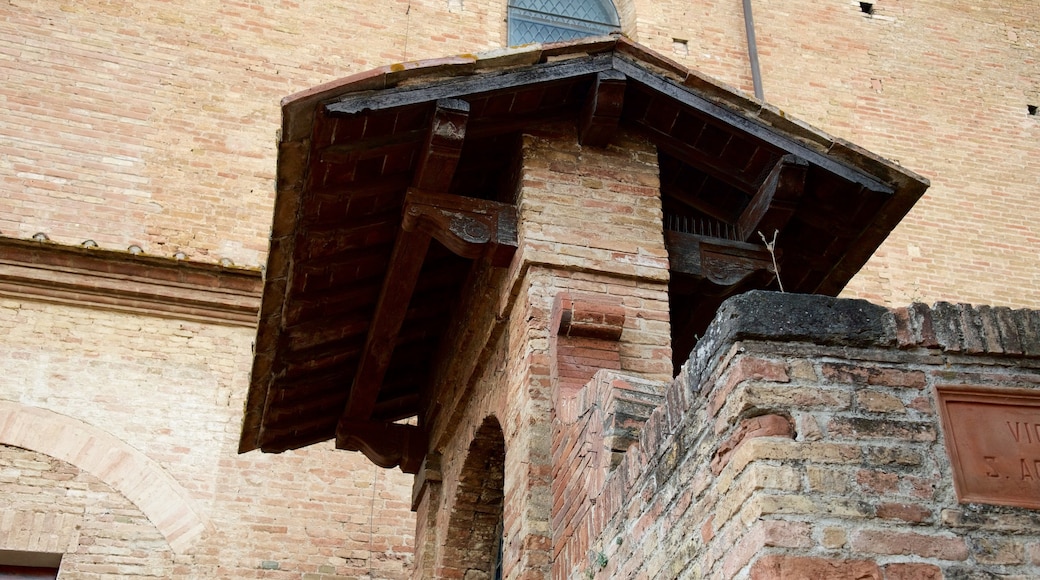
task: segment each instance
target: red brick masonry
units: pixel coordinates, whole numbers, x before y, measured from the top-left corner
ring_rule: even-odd
[[[677,379],[664,390],[665,403],[651,412],[636,440],[612,470],[602,461],[573,461],[575,436],[585,442],[585,458],[604,453],[602,437],[578,408],[579,420],[562,427],[557,442],[572,441],[553,472],[573,488],[578,480],[590,486],[556,498],[554,577],[649,577],[852,578],[956,578],[984,573],[1023,578],[1040,576],[1040,516],[1030,509],[958,503],[931,387],[950,383],[1035,389],[1040,385],[1040,312],[941,303],[891,310],[862,301],[813,296],[752,292],[726,302]],[[599,406],[595,397],[582,395],[588,409]],[[593,380],[585,389],[603,390],[603,380]],[[600,477],[587,476],[594,466],[605,470]]]

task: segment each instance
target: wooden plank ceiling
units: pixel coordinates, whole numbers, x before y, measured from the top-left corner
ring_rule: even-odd
[[[252,378],[240,449],[277,452],[335,438],[340,448],[360,450],[379,465],[414,472],[426,450],[422,426],[406,419],[423,416],[438,344],[474,263],[508,266],[516,246],[515,192],[521,130],[534,124],[561,123],[576,129],[583,146],[607,146],[619,126],[646,134],[658,145],[666,235],[670,253],[673,345],[677,361],[683,360],[723,299],[745,289],[777,286],[771,258],[758,232],[777,237],[777,257],[786,291],[837,294],[924,191],[928,182],[844,143],[792,121],[626,41],[602,40],[525,51],[504,60],[463,58],[381,70],[286,100],[279,160],[279,191]]]

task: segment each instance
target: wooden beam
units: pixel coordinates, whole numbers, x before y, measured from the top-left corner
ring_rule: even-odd
[[[362,452],[367,458],[380,467],[388,468],[399,466],[403,472],[414,474],[418,472],[423,458],[426,454],[426,433],[417,426],[393,423],[364,421],[355,421],[348,425],[340,424],[336,434],[336,448]]]
[[[472,259],[487,257],[494,266],[504,267],[508,265],[518,245],[517,230],[517,214],[514,205],[492,201],[446,194],[431,193],[409,190],[405,202],[405,213],[402,228],[407,231],[421,231],[433,237],[454,253],[462,257]]]
[[[370,418],[376,403],[381,385],[389,365],[399,331],[403,322],[423,264],[431,238],[429,234],[419,231],[402,231],[395,244],[384,283],[367,336],[360,364],[353,382],[347,404],[340,419],[338,430],[348,427],[350,423]]]
[[[415,227],[415,214],[422,214],[422,204],[416,205],[406,198],[403,221],[393,249],[387,272],[346,406],[340,419],[338,430],[344,429],[354,422],[371,418],[386,373],[431,240],[431,230]],[[412,182],[414,187],[425,187],[437,192],[447,192],[457,167],[465,138],[469,109],[468,102],[455,99],[441,99],[436,102],[434,113]],[[457,197],[440,193],[441,197],[453,199]]]
[[[326,113],[331,115],[355,114],[368,110],[381,110],[421,103],[443,98],[462,98],[469,95],[529,87],[538,83],[566,80],[612,69],[613,61],[612,55],[607,53],[578,58],[574,58],[495,73],[456,77],[437,83],[346,95],[337,101],[324,105]]]
[[[354,421],[370,419],[375,408],[381,386],[386,373],[431,240],[435,238],[458,255],[468,258],[486,257],[495,266],[507,266],[517,248],[516,211],[512,205],[440,193],[423,193],[413,189],[407,192],[401,231],[396,241],[357,372],[352,385],[348,401],[339,423],[342,429]]]
[[[806,175],[809,167],[808,162],[793,155],[786,155],[779,160],[737,220],[737,228],[742,241],[750,241],[756,237],[759,231],[768,239],[772,239],[774,232],[782,230],[796,211],[799,199],[804,191]]]
[[[436,192],[447,192],[449,188],[460,158],[465,137],[470,107],[468,102],[458,99],[441,99],[437,101],[432,123],[419,158],[413,184],[418,189]]]
[[[582,146],[606,147],[614,137],[620,120],[623,107],[626,76],[615,69],[597,73],[583,108],[579,121],[579,141]]]

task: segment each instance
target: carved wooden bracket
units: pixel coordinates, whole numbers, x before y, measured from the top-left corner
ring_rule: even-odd
[[[517,214],[514,206],[492,201],[445,194],[439,194],[409,190],[406,198],[402,228],[407,232],[421,232],[433,237],[454,253],[462,257],[473,259],[487,257],[494,266],[503,267],[508,265],[518,246],[517,229]]]
[[[579,122],[579,142],[584,146],[607,147],[616,132],[621,116],[627,77],[619,71],[611,69],[597,74],[584,105]]]
[[[413,474],[417,473],[425,455],[427,438],[425,432],[417,426],[400,424],[365,421],[354,421],[345,425],[341,423],[337,429],[336,440],[336,447],[343,450],[360,451],[370,460],[377,465],[384,468],[399,466],[403,472]]]
[[[749,277],[760,273],[773,271],[772,257],[764,246],[672,231],[666,231],[666,243],[668,247],[670,269],[674,272],[705,279],[717,285],[727,287],[735,285]]]

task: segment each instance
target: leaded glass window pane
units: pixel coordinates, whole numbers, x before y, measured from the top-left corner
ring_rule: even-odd
[[[516,45],[539,42],[556,42],[588,36],[602,35],[619,30],[617,12],[610,0],[511,0],[509,7],[509,45]]]

